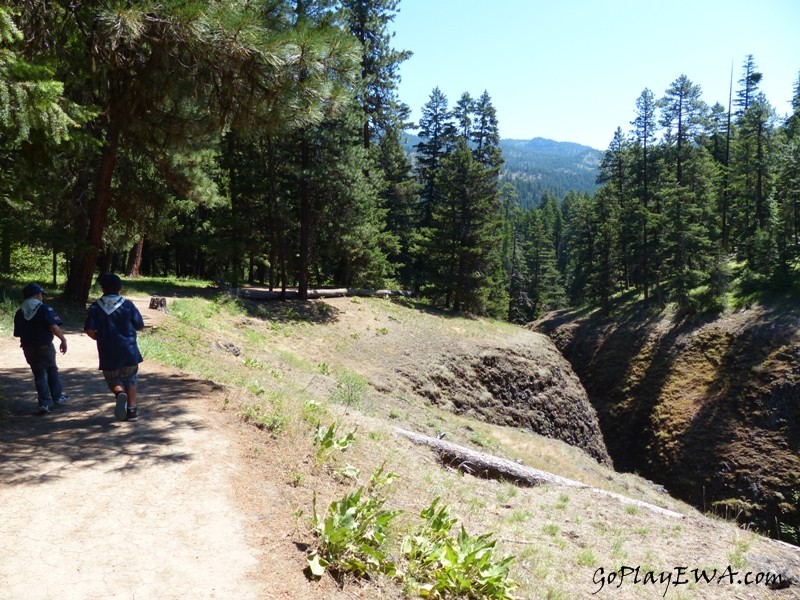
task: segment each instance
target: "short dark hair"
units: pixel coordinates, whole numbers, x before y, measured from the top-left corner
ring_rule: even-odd
[[[27,299],[44,292],[43,288],[39,284],[35,283],[30,283],[25,285],[22,291],[23,293],[23,298]]]
[[[98,282],[104,293],[118,293],[122,287],[121,279],[115,274],[111,273],[107,273],[99,276]]]

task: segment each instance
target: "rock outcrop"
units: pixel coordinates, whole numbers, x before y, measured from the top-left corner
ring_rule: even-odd
[[[535,433],[560,440],[582,449],[601,463],[612,464],[602,437],[597,417],[579,380],[568,363],[549,340],[540,334],[522,332],[507,345],[453,345],[430,359],[425,368],[410,369],[402,373],[412,384],[414,391],[434,404],[457,414],[462,414],[491,423],[525,428]]]
[[[666,315],[637,311],[605,318],[572,319],[569,315],[551,315],[532,327],[549,335],[567,358],[582,381],[598,414],[608,448],[617,469],[637,472],[667,487],[671,493],[704,510],[751,524],[759,530],[797,543],[800,532],[800,315],[796,310],[759,308],[727,314],[719,318],[707,318],[675,323]]]

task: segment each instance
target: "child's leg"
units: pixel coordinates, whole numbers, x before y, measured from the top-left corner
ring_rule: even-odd
[[[132,408],[136,406],[137,386],[133,385],[129,385],[125,388],[128,398],[128,406]]]
[[[138,365],[133,365],[113,371],[104,371],[104,375],[109,388],[114,394],[116,399],[115,410],[115,418],[118,420],[125,420],[134,421],[138,419],[136,405],[138,376]]]
[[[125,420],[126,414],[127,396],[125,392],[125,382],[119,369],[111,371],[103,371],[104,377],[109,389],[115,395],[115,403],[114,416],[119,421]]]
[[[46,376],[48,392],[51,399],[50,405],[54,405],[58,404],[62,394],[62,388],[56,361],[56,353],[54,345],[50,344],[51,345],[43,347],[40,351],[41,364],[46,370]]]
[[[50,392],[48,385],[47,370],[45,366],[40,363],[36,363],[30,365],[33,374],[35,387],[37,391],[38,403],[41,408],[51,407]]]
[[[54,404],[58,404],[62,396],[62,386],[58,369],[55,363],[47,368],[47,376],[50,395]]]

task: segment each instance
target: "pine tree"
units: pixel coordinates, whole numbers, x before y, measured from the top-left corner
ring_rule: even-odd
[[[800,259],[800,75],[795,86],[792,101],[793,112],[787,119],[783,129],[784,139],[777,156],[775,191],[776,195],[776,239],[778,254],[777,276],[780,282],[788,283],[790,279],[791,265]]]
[[[758,88],[763,76],[763,74],[757,70],[753,55],[748,55],[745,60],[742,76],[739,80],[740,87],[738,91],[735,103],[738,108],[737,113],[737,117],[741,118],[748,109],[758,92]]]
[[[636,117],[632,122],[635,141],[633,151],[636,158],[633,165],[635,194],[639,201],[638,213],[641,227],[640,235],[641,245],[639,271],[639,277],[643,290],[645,301],[649,298],[650,285],[652,280],[651,266],[653,254],[658,252],[657,243],[658,239],[651,236],[652,226],[651,183],[653,179],[653,163],[651,149],[656,139],[656,116],[657,104],[652,91],[645,87],[636,102]]]
[[[619,246],[619,266],[623,288],[629,287],[634,279],[636,266],[640,262],[638,258],[639,242],[639,233],[642,228],[641,218],[631,191],[631,145],[618,126],[610,145],[604,155],[599,168],[598,183],[604,184],[606,191],[616,204],[616,211],[619,216],[617,223],[616,242]]]
[[[738,120],[737,134],[733,144],[730,175],[734,216],[734,238],[737,243],[739,255],[747,260],[750,268],[765,274],[772,268],[768,265],[772,260],[759,260],[756,255],[756,238],[760,247],[771,244],[770,240],[775,232],[770,232],[772,216],[771,198],[773,183],[772,156],[773,152],[775,123],[775,112],[762,93],[757,93],[750,98],[749,107],[742,112]],[[763,251],[759,251],[763,258],[768,257]]]
[[[616,273],[616,265],[620,259],[618,255],[619,221],[619,207],[610,187],[604,187],[599,190],[594,198],[592,220],[595,234],[591,241],[593,245],[592,254],[595,258],[592,270],[589,277],[589,293],[591,298],[605,310],[610,309],[611,299],[617,288],[618,280]]]
[[[358,40],[361,51],[361,72],[356,95],[363,111],[363,146],[370,151],[370,164],[367,171],[379,193],[382,210],[386,215],[386,231],[381,234],[385,241],[395,240],[386,247],[392,254],[391,258],[404,284],[411,284],[414,215],[413,211],[416,200],[416,189],[410,169],[410,164],[402,149],[401,139],[408,124],[409,108],[398,99],[399,65],[411,56],[411,52],[395,50],[391,44],[393,35],[387,29],[398,11],[398,0],[345,0],[342,4],[346,28]]]
[[[566,245],[564,216],[561,204],[556,196],[549,193],[545,193],[542,198],[541,205],[542,214],[545,226],[551,240],[551,245],[556,257],[556,267],[560,274],[563,275],[565,262],[564,258]]]
[[[500,148],[500,142],[499,125],[495,110],[488,92],[484,91],[480,97],[474,104],[474,122],[469,141],[473,144],[475,158],[482,164],[496,172],[498,178],[503,162],[502,152]]]
[[[696,303],[690,296],[691,290],[710,279],[714,256],[718,253],[719,234],[715,226],[715,201],[719,179],[719,173],[713,160],[705,148],[693,148],[684,162],[682,185],[672,185],[675,181],[668,177],[660,191],[664,203],[667,225],[664,242],[665,267],[671,278],[671,285],[675,295],[675,299],[683,310],[696,310]]]
[[[403,105],[398,101],[397,88],[400,80],[399,65],[411,56],[411,52],[392,49],[391,40],[394,34],[387,29],[398,11],[399,0],[342,0],[346,24],[349,31],[359,42],[361,49],[361,75],[357,93],[365,116],[363,127],[363,141],[365,148],[369,149],[374,139],[382,137],[386,131],[396,124],[396,114],[405,110]]]
[[[692,83],[685,75],[681,75],[666,91],[664,96],[660,102],[661,110],[661,125],[666,129],[665,138],[667,145],[671,150],[671,161],[674,168],[675,181],[678,186],[683,185],[683,165],[688,155],[691,151],[691,146],[702,132],[705,124],[708,108],[701,98],[701,86]]]
[[[721,232],[721,243],[723,248],[727,248],[729,240],[730,218],[729,164],[730,156],[731,122],[730,108],[726,110],[720,103],[716,103],[711,109],[709,121],[709,152],[722,171],[722,180],[719,190],[718,209]]]
[[[453,115],[456,125],[456,134],[468,140],[471,138],[473,125],[473,115],[476,104],[468,92],[464,92],[459,99],[453,111]]]
[[[0,273],[9,273],[11,269],[11,250],[14,243],[23,241],[31,215],[31,205],[36,205],[35,198],[48,198],[47,206],[53,209],[53,197],[57,198],[63,183],[59,177],[44,177],[49,170],[44,164],[65,155],[64,148],[56,151],[56,147],[77,134],[79,125],[90,118],[90,113],[71,103],[65,98],[63,82],[57,80],[52,66],[37,56],[24,57],[23,33],[5,8],[0,7],[0,209]],[[53,227],[48,239],[62,238],[65,232],[62,222]],[[30,165],[30,159],[34,156],[41,158],[38,165]],[[38,177],[31,177],[24,169],[33,168]],[[48,182],[56,182],[56,188],[46,190]],[[63,206],[59,206],[57,213],[63,216]],[[27,152],[22,151],[23,142],[27,148]]]
[[[435,203],[432,212],[432,223],[425,240],[429,284],[424,290],[434,301],[457,312],[465,311],[480,314],[505,310],[505,303],[493,305],[491,296],[499,285],[501,241],[497,235],[500,225],[500,210],[494,173],[476,160],[463,137],[457,143],[455,150],[445,158],[437,182],[442,200]]]
[[[580,305],[590,299],[590,279],[595,269],[595,247],[594,240],[597,232],[593,201],[587,194],[568,193],[565,199],[564,206],[567,245],[566,288],[572,305]]]
[[[513,184],[507,182],[502,185],[499,194],[502,219],[502,235],[501,262],[503,271],[508,279],[514,268],[515,252],[514,248],[516,232],[522,214],[522,210],[519,204],[519,198],[516,189]]]
[[[330,52],[317,54],[312,58],[298,50],[302,46],[291,27],[262,27],[264,2],[240,3],[194,3],[188,11],[185,1],[173,0],[156,3],[131,3],[109,6],[105,3],[75,2],[67,7],[55,2],[42,11],[37,1],[25,0],[16,4],[26,36],[26,51],[51,63],[56,78],[63,80],[70,100],[97,108],[97,117],[84,128],[100,142],[91,184],[88,222],[80,252],[74,258],[64,294],[79,303],[86,300],[114,200],[112,189],[118,157],[124,144],[144,150],[150,148],[179,150],[189,139],[198,139],[220,129],[227,117],[235,121],[314,123],[331,103],[330,73],[344,64],[335,45],[329,45]],[[302,81],[294,77],[303,64],[307,77]]]
[[[800,137],[800,75],[799,73],[795,84],[791,104],[793,112],[788,118],[786,124],[786,134],[789,140],[794,140]]]
[[[540,208],[527,211],[522,221],[523,231],[525,267],[521,285],[522,295],[515,308],[524,321],[531,321],[541,316],[544,312],[561,307],[565,301],[565,295],[557,265],[557,259],[553,239],[552,224],[548,223],[549,219],[548,211],[550,206],[549,202]]]
[[[379,143],[375,163],[383,175],[383,184],[380,190],[382,205],[386,212],[386,229],[397,241],[397,248],[390,256],[400,283],[405,286],[414,286],[414,251],[416,242],[419,196],[419,187],[413,174],[412,167],[401,142],[402,133],[398,126],[386,130]]]
[[[781,282],[788,283],[792,265],[800,259],[800,135],[794,134],[791,129],[787,127],[787,139],[780,152],[777,159],[776,196],[777,207],[776,212],[776,241],[778,254],[776,274]]]
[[[420,192],[417,223],[419,234],[418,242],[415,246],[413,271],[416,275],[414,286],[415,291],[420,291],[429,270],[427,254],[424,239],[430,237],[431,233],[430,229],[433,224],[433,212],[442,199],[438,184],[438,178],[445,159],[454,147],[456,136],[456,129],[449,110],[447,98],[437,86],[432,92],[427,103],[422,108],[422,114],[419,124],[419,135],[420,141],[416,146],[415,170]]]
[[[319,209],[319,222],[313,244],[316,252],[312,255],[312,272],[318,273],[319,285],[330,283],[337,286],[356,287],[381,287],[393,274],[387,255],[397,252],[396,240],[393,235],[385,231],[386,211],[381,205],[378,195],[379,183],[373,175],[368,175],[365,168],[371,164],[367,151],[360,143],[360,117],[355,107],[348,116],[323,124],[316,146],[311,183],[315,206]]]
[[[417,175],[421,185],[421,192],[422,212],[421,223],[423,227],[429,225],[432,207],[438,197],[436,180],[444,159],[453,148],[455,143],[456,131],[448,105],[447,98],[437,86],[432,92],[429,100],[422,109],[422,114],[419,124],[419,135],[420,141],[416,146],[417,154],[416,163]]]
[[[705,161],[705,157],[696,151],[696,147],[703,135],[708,109],[702,100],[700,86],[693,84],[685,75],[681,75],[666,91],[661,103],[661,124],[665,129],[665,173],[658,191],[660,203],[664,208],[665,235],[662,256],[667,273],[673,277],[673,286],[676,291],[679,304],[684,308],[689,308],[690,302],[688,293],[691,285],[696,284],[695,272],[691,258],[691,248],[701,245],[700,238],[705,239],[706,232],[701,230],[706,226],[696,221],[707,198],[695,190],[698,182],[693,178],[699,170],[698,164],[692,161]]]

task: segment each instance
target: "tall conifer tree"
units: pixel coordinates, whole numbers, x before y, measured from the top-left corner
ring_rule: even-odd
[[[481,314],[504,310],[505,305],[493,306],[492,297],[499,285],[501,239],[496,235],[501,226],[495,174],[475,159],[466,141],[460,138],[454,151],[445,158],[437,182],[442,197],[433,206],[432,219],[425,245],[430,283],[426,291],[438,303],[457,312],[463,311]]]
[[[656,138],[656,117],[657,105],[653,92],[645,87],[636,102],[636,115],[632,123],[635,142],[633,151],[635,155],[634,178],[635,194],[639,200],[639,210],[641,231],[640,278],[645,300],[649,298],[650,285],[652,280],[652,255],[658,252],[657,245],[657,238],[653,239],[652,235],[653,219],[651,215],[653,208],[651,204],[651,183],[653,179],[653,171],[652,148]]]

